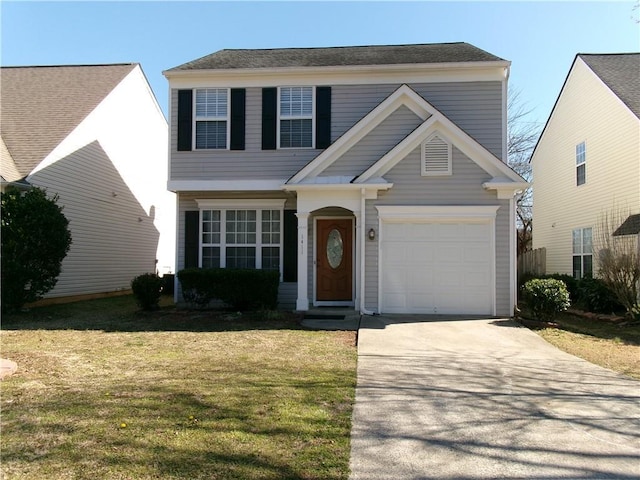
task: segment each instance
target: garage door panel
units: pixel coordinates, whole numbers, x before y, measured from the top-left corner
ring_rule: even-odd
[[[382,311],[390,313],[491,314],[493,305],[492,266],[493,258],[490,223],[439,222],[406,223],[383,223],[381,249],[381,291]]]

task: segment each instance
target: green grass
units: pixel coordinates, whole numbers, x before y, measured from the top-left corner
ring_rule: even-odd
[[[307,331],[300,328],[294,316],[225,315],[208,312],[186,312],[167,307],[152,313],[138,313],[130,296],[35,309],[3,318],[2,356],[18,362],[19,371],[2,382],[1,471],[6,479],[94,479],[346,479],[348,475],[350,421],[355,389],[356,354],[353,333]]]
[[[559,324],[559,329],[548,329],[537,330],[538,334],[550,343],[563,350],[593,363],[629,376],[640,379],[640,324],[628,325],[617,325],[601,320],[584,318],[565,313],[559,315],[554,321]]]

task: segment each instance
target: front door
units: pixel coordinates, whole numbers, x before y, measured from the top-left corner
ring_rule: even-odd
[[[338,218],[334,219],[318,219],[316,225],[317,230],[316,267],[316,301],[351,301],[353,289],[352,278],[353,273],[352,252],[353,224],[351,218]]]

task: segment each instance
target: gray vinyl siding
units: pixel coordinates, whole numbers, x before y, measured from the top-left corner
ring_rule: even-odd
[[[392,114],[360,141],[323,172],[321,176],[355,176],[360,174],[377,161],[421,124],[422,120],[413,112],[409,108],[402,106]]]
[[[449,177],[421,177],[420,172],[420,147],[416,149],[387,173],[384,177],[395,185],[388,191],[379,193],[378,199],[366,201],[365,229],[373,228],[379,230],[376,205],[499,205],[496,221],[496,306],[498,315],[508,315],[510,308],[509,302],[510,282],[510,256],[509,247],[510,235],[509,200],[498,200],[495,192],[483,190],[482,183],[491,179],[489,175],[461,152],[453,147],[453,175]],[[365,305],[369,309],[378,311],[378,243],[377,239],[373,241],[367,240],[365,248],[366,269],[365,288]]]
[[[246,88],[246,138],[245,151],[215,151],[211,150],[184,152],[177,152],[177,89],[171,90],[171,114],[170,123],[171,167],[170,176],[172,180],[207,180],[244,179],[249,175],[251,179],[276,179],[289,178],[319,154],[321,150],[307,149],[261,150],[262,88]],[[448,82],[410,85],[414,90],[486,148],[500,158],[502,151],[502,82],[487,82]],[[377,85],[332,85],[331,138],[334,142],[401,85],[399,84]]]
[[[240,200],[257,199],[275,199],[282,198],[286,199],[284,209],[296,209],[296,199],[291,194],[287,194],[281,191],[276,191],[270,192],[266,192],[191,192],[178,194],[178,206],[177,211],[178,219],[177,230],[178,232],[176,249],[177,253],[176,264],[176,272],[184,269],[185,247],[185,212],[199,209],[196,199],[236,199]],[[297,283],[294,282],[280,283],[278,299],[279,305],[283,308],[291,309],[295,308],[295,301],[297,297]],[[179,299],[181,299],[181,289],[178,281],[177,290]],[[291,291],[296,291],[291,305]]]
[[[99,143],[95,141],[35,173],[31,178],[31,184],[45,188],[50,196],[59,195],[58,205],[63,207],[63,213],[68,220],[72,238],[72,245],[62,264],[62,271],[54,288],[47,294],[47,298],[114,292],[130,289],[130,282],[137,275],[155,271],[159,233],[150,217],[133,194]]]

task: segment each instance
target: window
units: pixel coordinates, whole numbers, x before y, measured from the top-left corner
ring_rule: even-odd
[[[581,142],[580,144],[576,145],[576,185],[578,186],[583,185],[586,181],[586,149],[585,142]]]
[[[573,263],[573,274],[574,278],[579,279],[586,277],[591,277],[593,273],[592,252],[592,228],[574,229],[572,233]]]
[[[195,92],[195,141],[196,149],[226,149],[228,144],[228,90],[223,88],[215,88],[213,89],[197,89]]]
[[[279,91],[280,95],[279,102],[279,148],[313,148],[314,112],[314,87],[282,87]]]
[[[223,209],[201,209],[201,259],[200,263],[203,268],[254,268],[280,271],[281,259],[282,211],[278,209],[244,209],[227,208]]]
[[[423,142],[421,151],[422,155],[422,176],[447,176],[452,174],[452,145],[437,134],[433,134]]]

